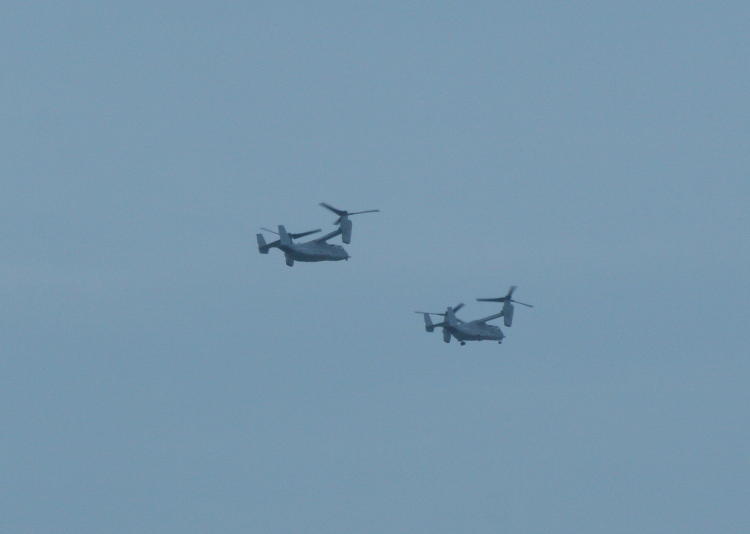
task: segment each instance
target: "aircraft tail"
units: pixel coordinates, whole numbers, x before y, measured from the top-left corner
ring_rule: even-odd
[[[270,247],[266,242],[262,234],[258,233],[259,234],[256,234],[259,252],[262,254],[268,254]]]
[[[280,241],[281,245],[291,245],[292,243],[292,239],[286,229],[283,225],[279,225],[278,228],[278,233],[280,237]]]

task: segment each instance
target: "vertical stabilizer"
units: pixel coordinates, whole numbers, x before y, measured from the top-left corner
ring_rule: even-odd
[[[256,233],[259,252],[262,254],[268,254],[269,248],[262,234],[257,234]]]
[[[282,246],[287,246],[293,244],[290,236],[286,229],[283,225],[278,225],[278,233],[280,237],[280,242]]]

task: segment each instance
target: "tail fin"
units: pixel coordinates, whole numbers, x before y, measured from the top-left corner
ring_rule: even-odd
[[[434,330],[434,326],[429,315],[430,314],[424,313],[425,330],[428,332],[433,332]]]
[[[280,237],[280,241],[281,245],[291,245],[292,241],[292,240],[289,234],[286,229],[283,225],[279,225],[278,228],[278,232]]]
[[[262,254],[268,254],[269,248],[270,248],[267,244],[262,234],[256,234],[257,238],[259,252]]]

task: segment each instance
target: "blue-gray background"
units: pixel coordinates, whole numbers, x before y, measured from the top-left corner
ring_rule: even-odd
[[[748,310],[749,88],[748,2],[322,2],[70,2],[5,2],[0,20],[2,121],[0,133],[0,325],[0,531],[12,533],[318,532],[743,533],[750,531]],[[261,257],[254,244],[257,226],[284,223],[294,232],[331,224],[333,217],[315,205],[321,200],[352,210],[379,207],[383,213],[356,218],[350,262],[285,266],[278,250]],[[519,284],[518,298],[538,306],[519,310],[506,344],[444,345],[411,311],[465,302],[464,318],[489,314],[495,307],[472,299],[503,294],[510,284]]]

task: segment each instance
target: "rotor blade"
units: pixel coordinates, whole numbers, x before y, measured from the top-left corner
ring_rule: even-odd
[[[317,242],[321,242],[321,243],[325,242],[329,239],[330,239],[339,235],[341,235],[342,232],[340,228],[337,229],[333,231],[332,231],[325,235],[320,237],[315,240]]]
[[[380,210],[378,209],[371,209],[373,210],[368,210],[352,212],[349,212],[348,215],[361,214],[365,213],[380,212]]]
[[[320,202],[319,205],[331,211],[341,217],[347,214],[347,212],[343,210],[340,210],[324,202]]]
[[[261,231],[262,230],[272,233],[276,235],[280,235],[275,231],[264,227],[261,227]]]
[[[434,312],[416,311],[414,313],[421,314],[436,315],[443,316],[447,315],[444,313]]]
[[[514,292],[517,288],[517,286],[513,285],[511,286],[510,286],[509,290],[506,296],[506,298],[512,298],[512,296]]]
[[[528,304],[518,301],[514,300],[511,300],[511,302],[518,304],[519,304],[532,308],[535,306]]]
[[[506,299],[506,297],[500,297],[496,298],[479,298],[475,299],[478,301],[489,302],[504,302]]]
[[[308,231],[300,233],[290,233],[289,236],[294,239],[300,238],[308,235],[316,233],[321,231],[321,229],[316,229],[314,230]]]
[[[463,307],[464,307],[464,303],[459,303],[458,305],[453,308],[453,312],[455,313]]]

